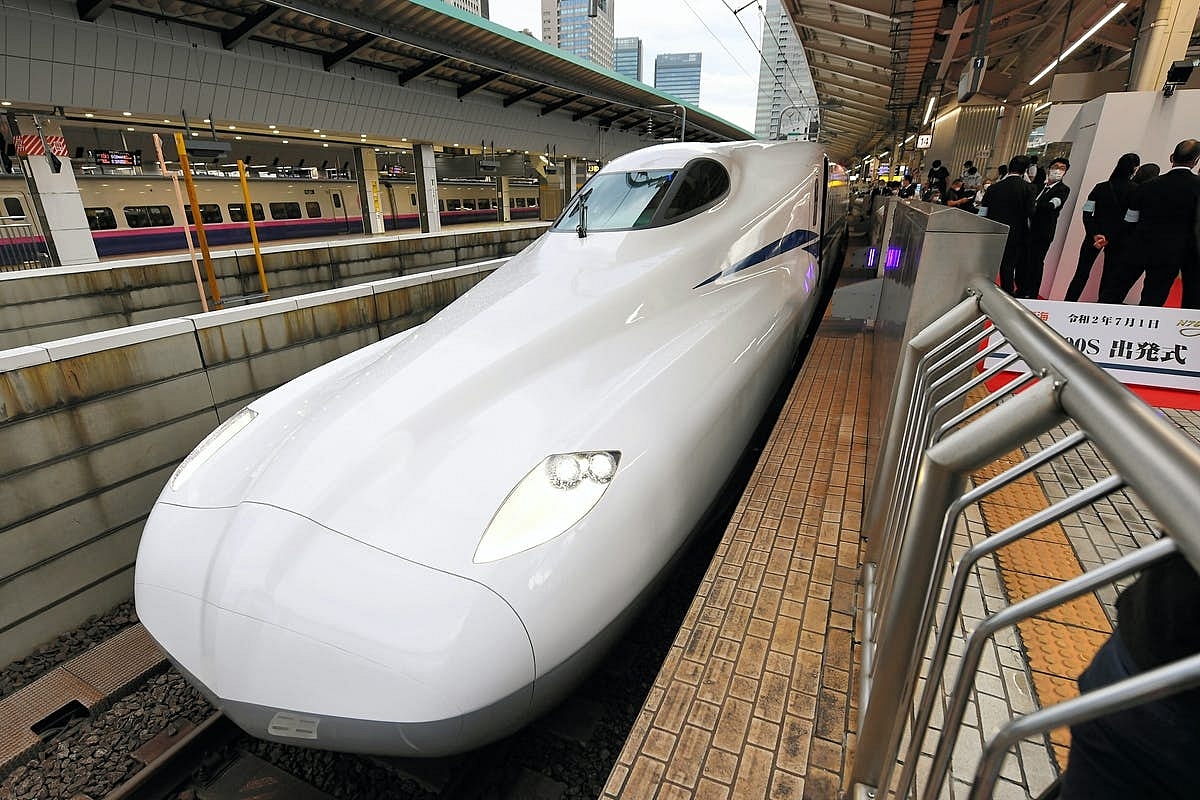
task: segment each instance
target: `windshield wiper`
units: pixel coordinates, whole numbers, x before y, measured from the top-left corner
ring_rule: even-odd
[[[589,189],[581,194],[577,205],[577,209],[579,213],[579,222],[577,228],[577,233],[580,239],[587,237],[587,224],[586,220],[587,212],[587,202],[593,189]]]

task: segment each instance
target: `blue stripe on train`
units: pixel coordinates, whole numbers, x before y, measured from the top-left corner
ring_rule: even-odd
[[[702,281],[693,288],[699,288],[717,280],[723,276],[731,275],[775,257],[791,250],[802,247],[807,252],[816,257],[818,235],[810,230],[801,229],[792,232],[753,253],[734,264]]]

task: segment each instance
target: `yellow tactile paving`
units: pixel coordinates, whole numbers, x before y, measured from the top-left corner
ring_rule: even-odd
[[[1026,651],[1034,687],[1039,703],[1043,708],[1078,695],[1076,679],[1111,632],[1111,625],[1095,596],[1090,594],[1018,625],[1019,635]],[[1082,573],[1083,569],[1062,527],[1052,523],[997,552],[1001,580],[1009,600],[1015,603]],[[986,498],[980,504],[988,533],[998,533],[1050,504],[1037,479],[1028,474]],[[1014,452],[979,471],[974,477],[977,485],[1019,462],[1020,455]],[[1065,728],[1051,731],[1050,738],[1059,767],[1065,767],[1070,734]]]
[[[857,691],[850,672],[858,654],[852,634],[861,540],[860,524],[864,495],[868,383],[870,376],[870,341],[864,334],[840,335],[819,334],[673,645],[601,796],[634,800],[693,798],[824,800],[837,797],[853,751]]]

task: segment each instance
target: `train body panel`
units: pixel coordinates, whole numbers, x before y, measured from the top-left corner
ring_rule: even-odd
[[[348,719],[420,726],[421,748],[381,734],[368,751],[434,756],[461,750],[507,732],[553,702],[578,678],[686,541],[734,466],[786,370],[817,302],[823,167],[812,145],[742,143],[721,146],[671,145],[635,152],[611,163],[585,187],[552,230],[421,328],[323,367],[252,403],[250,411],[198,449],[209,462],[182,466],[159,500],[170,525],[151,518],[143,538],[136,579],[144,624],[184,669],[253,734],[273,739],[262,709],[341,720],[326,727],[343,732],[297,744],[364,750]],[[407,666],[395,653],[418,647],[430,625],[462,630],[463,609],[381,628],[380,636],[400,650],[370,645],[369,625],[351,642],[332,620],[289,598],[275,578],[295,569],[285,547],[264,544],[268,556],[254,555],[255,527],[236,520],[248,506],[289,513],[329,537],[346,537],[386,562],[393,559],[489,590],[516,614],[524,634],[506,638],[507,668],[493,671],[469,633],[442,640],[427,653],[431,664],[460,663],[443,678]],[[365,717],[330,700],[319,709],[297,692],[225,677],[219,665],[238,650],[234,639],[219,649],[172,642],[205,620],[209,608],[240,614],[380,663],[444,697],[438,724],[461,718],[458,734],[430,734],[429,706]],[[362,582],[330,561],[322,586],[319,568],[306,573],[319,600],[336,608],[342,590],[390,604],[399,588],[386,578]],[[193,526],[189,512],[223,515],[214,549],[190,557],[177,553],[172,540]],[[165,591],[188,596],[193,609],[174,618],[149,597]],[[628,196],[659,204],[631,217]],[[532,674],[524,680],[521,647],[532,649]],[[380,692],[392,692],[386,681],[364,681]],[[472,684],[455,698],[455,680]]]

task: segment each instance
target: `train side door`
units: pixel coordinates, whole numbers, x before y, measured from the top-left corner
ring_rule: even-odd
[[[339,218],[343,220],[344,232],[349,232],[350,226],[348,219],[348,213],[344,201],[343,195],[341,190],[329,190],[330,200],[332,208],[332,215],[335,219]]]

